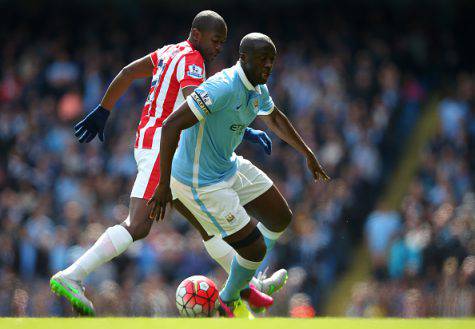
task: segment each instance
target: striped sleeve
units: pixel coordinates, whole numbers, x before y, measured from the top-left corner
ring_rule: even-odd
[[[157,49],[157,50],[149,54],[151,60],[154,68],[156,68],[158,64],[158,53],[160,50],[161,49]]]
[[[152,62],[154,68],[157,68],[159,61],[160,56],[161,56],[173,46],[174,45],[166,45],[165,47],[159,48],[153,52],[150,53],[149,56]]]
[[[180,88],[184,88],[190,86],[198,86],[204,82],[205,73],[204,70],[204,62],[200,52],[194,51],[185,55],[180,61],[177,68],[177,80],[180,84]]]

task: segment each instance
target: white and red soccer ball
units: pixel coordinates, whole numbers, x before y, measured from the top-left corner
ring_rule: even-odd
[[[206,277],[199,275],[195,275],[183,280],[178,287],[176,293],[176,305],[181,315],[188,317],[209,317],[214,315],[218,303],[218,296],[219,292],[214,282]]]

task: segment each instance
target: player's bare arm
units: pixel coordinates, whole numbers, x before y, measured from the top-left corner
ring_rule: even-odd
[[[268,115],[259,116],[270,129],[280,138],[286,142],[306,157],[307,161],[307,165],[315,180],[323,180],[325,181],[330,179],[316,157],[312,150],[308,147],[299,134],[295,129],[287,117],[275,106],[274,110]]]
[[[198,121],[197,117],[193,113],[185,101],[180,107],[167,118],[163,124],[160,145],[160,181],[154,192],[152,197],[147,204],[151,209],[148,217],[152,220],[161,220],[164,218],[166,209],[166,204],[172,202],[172,196],[170,186],[171,169],[173,156],[178,145],[179,138],[181,131],[190,127],[197,123]]]
[[[186,99],[188,95],[189,96],[197,87],[198,86],[189,86],[184,88],[183,87],[182,91],[184,99]]]
[[[109,86],[101,102],[101,106],[110,111],[115,105],[118,99],[123,95],[134,80],[144,78],[151,77],[153,73],[153,64],[149,55],[143,57],[134,61],[123,68],[114,79]]]

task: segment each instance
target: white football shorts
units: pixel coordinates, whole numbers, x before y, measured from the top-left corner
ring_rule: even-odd
[[[160,171],[159,167],[160,163],[159,153],[159,149],[146,149],[134,148],[134,157],[137,164],[138,172],[132,189],[130,197],[142,198],[148,200],[151,198],[160,179]]]
[[[224,237],[228,236],[242,229],[251,220],[243,206],[255,199],[272,187],[273,183],[271,179],[262,171],[247,160],[240,156],[237,156],[237,171],[235,175],[229,179],[209,186],[195,188],[184,184],[171,177],[171,188],[174,199],[178,198],[188,209],[200,223],[209,235],[220,235]]]

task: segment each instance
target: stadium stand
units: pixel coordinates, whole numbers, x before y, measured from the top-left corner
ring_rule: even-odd
[[[139,6],[125,0],[122,8],[106,2],[100,10],[89,3],[68,7],[47,2],[41,8],[25,4],[10,5],[6,11],[0,56],[0,256],[0,316],[71,316],[69,307],[49,294],[48,277],[69,264],[97,239],[103,229],[126,218],[130,190],[136,173],[132,150],[135,130],[150,81],[137,82],[116,106],[106,129],[107,143],[78,144],[73,134],[72,125],[99,102],[107,85],[124,65],[168,42],[175,42],[187,36],[189,19],[197,12],[192,7],[183,12],[171,6],[163,13],[146,1]],[[282,316],[313,316],[321,313],[328,295],[340,275],[351,263],[351,249],[360,241],[364,226],[369,232],[378,218],[375,212],[365,227],[364,222],[393,168],[424,103],[435,84],[434,71],[448,74],[458,66],[456,44],[451,33],[445,34],[441,45],[434,45],[434,35],[441,35],[416,15],[397,16],[384,9],[323,6],[318,20],[312,20],[313,9],[303,4],[297,10],[283,4],[266,9],[232,1],[221,9],[231,31],[223,53],[209,69],[213,73],[236,62],[237,42],[244,33],[259,30],[272,36],[278,48],[278,59],[269,84],[271,94],[319,156],[333,180],[329,185],[315,184],[305,172],[302,159],[274,136],[273,155],[265,158],[254,145],[243,144],[238,151],[267,172],[282,191],[295,213],[291,229],[284,235],[266,263],[272,269],[287,267],[291,276],[285,289],[279,294],[270,314]],[[399,213],[394,213],[386,235],[376,234],[375,249],[385,251],[382,269],[375,267],[375,280],[356,287],[348,315],[453,315],[474,314],[467,305],[466,287],[473,287],[473,221],[465,214],[473,208],[473,153],[468,165],[466,159],[474,145],[473,97],[463,93],[474,86],[471,77],[460,76],[457,97],[444,99],[439,108],[445,123],[427,150],[423,165]],[[225,275],[207,255],[197,233],[176,213],[155,226],[147,239],[139,242],[119,258],[96,271],[85,283],[100,315],[149,316],[177,316],[174,294],[177,284],[187,275],[206,274],[222,284]],[[449,310],[434,302],[427,306],[421,300],[427,289],[434,296],[443,294],[444,286],[456,285],[460,306]],[[408,305],[422,305],[415,314],[404,313]],[[238,14],[249,7],[253,9],[245,21]],[[381,299],[389,291],[394,300]]]
[[[371,214],[366,224],[367,239],[372,253],[373,273],[373,280],[355,285],[352,302],[347,312],[351,316],[364,316],[374,314],[401,317],[444,316],[449,317],[473,315],[475,304],[474,296],[475,274],[475,225],[475,196],[473,192],[473,145],[475,138],[473,106],[474,96],[474,78],[465,72],[458,75],[453,89],[439,101],[433,111],[439,123],[436,133],[428,142],[424,151],[420,155],[420,164],[415,176],[398,211],[376,211]],[[375,230],[382,231],[378,227],[382,217],[389,219],[384,225],[386,234],[376,236],[371,232]]]

